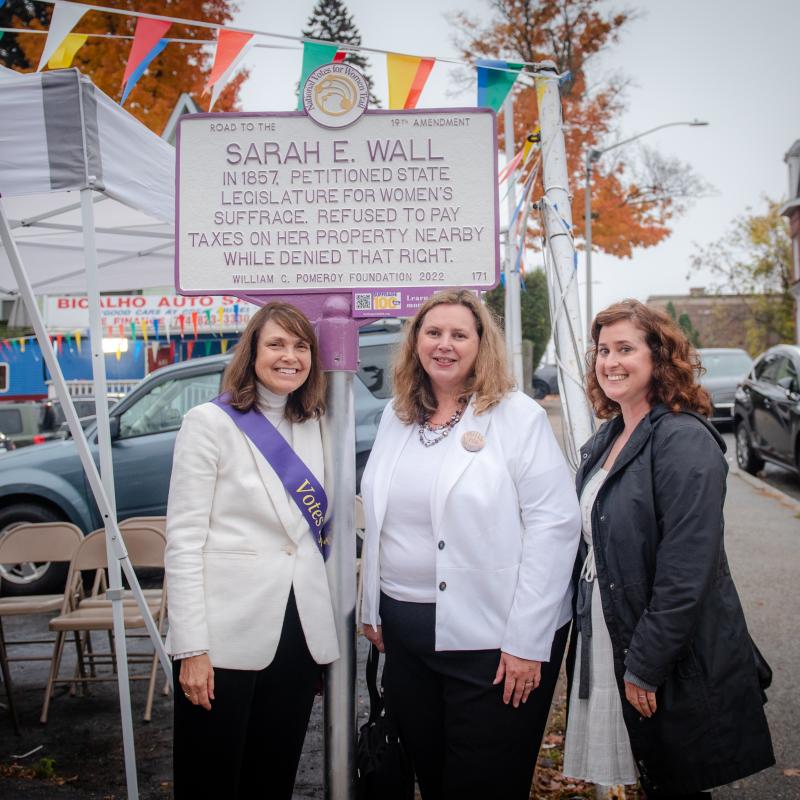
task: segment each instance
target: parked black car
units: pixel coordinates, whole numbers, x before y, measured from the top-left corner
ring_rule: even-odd
[[[734,411],[737,462],[740,468],[754,475],[769,461],[792,470],[800,476],[800,345],[778,345],[768,350],[756,360],[751,371],[736,392]]]
[[[751,370],[753,362],[746,350],[735,348],[703,348],[698,350],[702,365],[706,371],[700,378],[700,383],[709,392],[713,404],[711,422],[718,426],[732,423],[735,392],[740,384]]]
[[[557,366],[554,364],[542,364],[534,373],[532,377],[532,388],[534,398],[541,399],[548,395],[558,395],[559,391]]]

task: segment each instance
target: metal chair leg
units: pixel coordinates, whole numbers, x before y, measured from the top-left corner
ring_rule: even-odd
[[[0,667],[6,691],[9,712],[11,717],[12,725],[16,734],[21,735],[20,726],[13,694],[13,689],[11,681],[9,664],[8,663],[7,652],[2,625],[2,620],[0,617]]]
[[[63,647],[65,639],[65,633],[61,631],[57,632],[51,664],[50,672],[46,689],[44,701],[40,718],[41,724],[46,724],[47,720],[50,702],[53,691],[55,678],[57,678],[63,651]]]
[[[77,657],[76,664],[76,676],[85,679],[80,681],[82,688],[82,692],[85,697],[88,693],[88,682],[85,680],[86,676],[86,669],[83,650],[84,646],[79,631],[73,631]],[[77,681],[71,685],[70,694],[74,694],[77,686]]]

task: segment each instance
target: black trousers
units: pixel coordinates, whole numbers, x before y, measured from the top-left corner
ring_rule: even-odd
[[[309,654],[292,591],[288,602],[280,640],[274,660],[261,671],[215,669],[215,698],[211,711],[193,705],[184,696],[179,684],[180,660],[173,664],[176,691],[174,709],[174,797],[178,800],[213,798],[236,800],[291,800],[296,773],[321,670]]]
[[[380,610],[386,659],[383,677],[387,707],[397,723],[400,734],[413,762],[423,800],[528,800],[534,770],[567,640],[569,623],[556,633],[549,662],[542,664],[541,684],[519,708],[502,703],[503,685],[492,686],[500,659],[500,650],[435,652],[435,605],[399,602],[382,594]]]

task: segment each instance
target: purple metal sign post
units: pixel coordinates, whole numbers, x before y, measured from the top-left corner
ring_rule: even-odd
[[[326,421],[329,457],[325,464],[330,517],[331,551],[326,566],[334,608],[341,657],[325,668],[324,715],[325,737],[325,795],[333,800],[350,800],[354,797],[356,716],[355,695],[356,635],[356,544],[354,499],[356,491],[355,458],[355,427],[353,378],[358,366],[358,327],[370,320],[352,318],[352,295],[344,293],[331,294],[245,295],[238,296],[244,301],[260,305],[279,300],[291,303],[305,314],[316,326],[323,370],[328,373],[328,387]]]

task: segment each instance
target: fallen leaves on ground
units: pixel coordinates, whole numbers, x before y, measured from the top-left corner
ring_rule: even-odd
[[[41,766],[38,762],[29,766],[24,766],[15,762],[10,764],[0,764],[0,777],[27,780],[41,780],[52,784],[60,786],[76,781],[79,777],[76,775],[67,777],[59,775],[52,770],[52,765]]]

